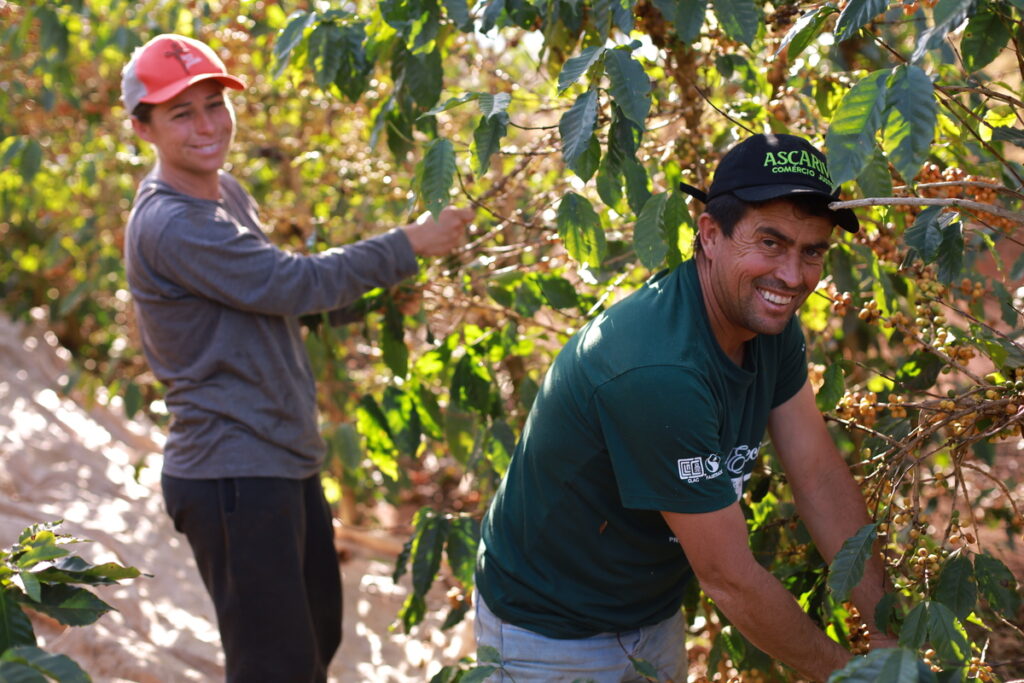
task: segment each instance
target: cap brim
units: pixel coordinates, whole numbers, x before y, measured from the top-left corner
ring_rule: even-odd
[[[760,202],[803,194],[817,196],[836,201],[837,197],[805,186],[788,184],[773,185],[734,189],[730,192],[743,201]],[[851,209],[845,208],[832,211],[835,224],[849,232],[854,233],[859,231],[859,219]]]
[[[207,80],[216,80],[227,87],[238,90],[245,89],[246,85],[241,79],[230,75],[217,73],[202,73],[185,78],[162,88],[141,98],[138,102],[152,104],[160,104],[173,98],[192,85]]]

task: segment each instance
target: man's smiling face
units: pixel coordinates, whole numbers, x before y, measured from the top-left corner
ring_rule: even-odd
[[[819,282],[833,224],[827,217],[802,214],[790,201],[778,200],[748,210],[742,219],[736,223],[731,236],[726,236],[715,221],[707,213],[700,217],[702,247],[706,261],[706,279],[702,278],[705,302],[712,325],[723,349],[729,352],[757,334],[779,334]]]

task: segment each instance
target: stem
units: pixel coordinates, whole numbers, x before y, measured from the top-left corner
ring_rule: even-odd
[[[833,210],[871,206],[947,206],[972,210],[987,213],[1011,220],[1019,224],[1024,224],[1024,213],[1012,211],[997,206],[959,198],[924,198],[878,197],[832,202],[828,206]]]

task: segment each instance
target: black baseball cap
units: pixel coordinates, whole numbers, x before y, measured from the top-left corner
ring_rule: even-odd
[[[720,161],[708,193],[681,181],[680,189],[705,203],[720,195],[731,194],[744,201],[759,202],[805,194],[820,196],[833,201],[838,200],[838,188],[833,190],[825,156],[806,139],[788,134],[756,134],[734,145]],[[835,223],[852,234],[859,230],[859,220],[851,209],[832,210]]]

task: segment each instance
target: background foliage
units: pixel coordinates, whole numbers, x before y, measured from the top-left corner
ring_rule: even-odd
[[[861,234],[837,236],[820,289],[802,310],[818,401],[868,498],[876,522],[857,534],[828,573],[797,517],[771,453],[745,497],[754,550],[835,638],[862,647],[861,624],[873,618],[898,630],[904,650],[871,654],[842,675],[851,680],[961,679],[1021,675],[1020,595],[1013,572],[991,554],[992,543],[1021,543],[1020,443],[1024,435],[1024,350],[1021,343],[1022,60],[1021,0],[856,0],[812,3],[754,0],[387,0],[379,3],[155,2],[76,1],[16,4],[0,0],[0,298],[10,315],[48,324],[75,358],[67,389],[165,421],[161,386],[148,374],[135,335],[119,249],[134,187],[154,159],[132,134],[119,103],[119,70],[133,48],[159,32],[180,32],[208,41],[250,85],[235,101],[240,127],[230,166],[261,204],[272,239],[288,249],[314,250],[368,236],[454,201],[480,210],[466,248],[452,258],[425,264],[415,284],[365,296],[365,323],[334,329],[311,319],[308,348],[321,384],[323,428],[331,449],[325,480],[345,523],[372,525],[371,504],[380,498],[416,512],[396,575],[411,571],[414,591],[399,618],[410,629],[424,615],[423,595],[442,570],[453,587],[451,624],[465,612],[480,517],[504,470],[538,383],[557,349],[584,321],[690,253],[696,207],[675,189],[679,180],[705,188],[717,157],[749,131],[796,132],[827,146],[832,175],[863,219]],[[694,589],[687,607],[698,659],[714,673],[786,680],[791,674],[756,650]],[[845,601],[875,537],[881,540],[897,594],[874,615],[857,615]],[[437,680],[474,680],[500,664],[500,653],[487,653],[482,667],[446,666]],[[996,635],[1009,632],[1017,647],[1001,648]]]

